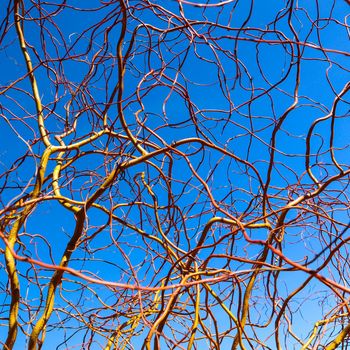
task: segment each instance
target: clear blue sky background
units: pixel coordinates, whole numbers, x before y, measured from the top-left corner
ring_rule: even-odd
[[[149,43],[146,29],[139,29],[132,58],[128,60],[125,81],[125,116],[134,133],[161,145],[158,139],[136,126],[134,113],[141,108],[133,95],[143,76],[153,68],[156,74],[141,83],[148,95],[142,97],[143,110],[138,117],[168,143],[188,137],[201,137],[227,148],[235,155],[252,162],[265,182],[270,151],[269,145],[274,124],[292,103],[297,67],[288,43],[280,44],[282,36],[287,41],[296,39],[288,24],[287,8],[291,2],[257,0],[252,4],[246,1],[238,1],[219,7],[201,8],[183,4],[186,19],[218,21],[232,29],[213,28],[210,35],[218,40],[207,43],[201,35],[206,33],[208,26],[200,24],[194,27],[199,35],[191,40],[189,31],[180,35],[175,31],[162,36],[156,31],[151,31],[153,52],[149,56],[143,51]],[[349,79],[349,57],[340,53],[322,51],[309,46],[314,45],[349,53],[349,37],[342,23],[350,8],[345,1],[324,1],[319,4],[319,14],[314,1],[298,1],[291,20],[300,42],[310,44],[298,46],[301,52],[299,97],[298,108],[288,115],[277,137],[276,165],[268,193],[296,198],[313,184],[305,173],[305,137],[313,121],[328,114],[335,96]],[[66,9],[54,18],[61,32],[45,22],[58,44],[58,53],[46,31],[42,33],[50,57],[64,57],[68,47],[71,54],[81,53],[91,44],[93,49],[78,60],[67,60],[62,64],[66,77],[77,84],[81,83],[89,69],[88,62],[102,45],[105,31],[113,22],[117,3],[98,11],[92,11],[100,2],[91,0],[87,2],[67,1],[71,5],[82,6],[89,12]],[[24,92],[31,89],[26,79],[15,84],[15,88],[0,96],[1,113],[0,118],[0,173],[5,172],[28,150],[28,145],[37,135],[33,100]],[[238,164],[214,151],[205,151],[192,156],[191,160],[224,208],[237,217],[244,212],[252,196],[243,190],[259,193],[261,189],[255,175],[250,171],[248,176]],[[52,201],[38,206],[23,229],[21,238],[34,258],[57,263],[74,226],[74,216]],[[193,247],[206,222],[216,214],[201,191],[201,184],[193,177],[182,197],[183,182],[193,176],[185,162],[178,157],[171,176],[180,181],[174,184],[173,191],[179,197],[177,203],[187,215],[185,222],[191,242],[181,235],[179,245],[185,249]],[[71,97],[70,91],[52,83],[53,73],[42,67],[35,71],[43,103],[49,107],[45,112],[47,129],[53,133],[62,132],[65,105]],[[119,250],[112,248],[107,251],[96,251],[90,261],[81,262],[86,253],[82,250],[75,253],[70,266],[84,269],[110,281],[122,281],[124,272],[111,264],[128,269]],[[96,75],[91,81],[91,93],[100,109],[106,101],[106,91],[111,90],[118,80],[114,57],[121,26],[117,24],[110,32],[106,49],[111,58],[96,68]],[[12,25],[2,45],[0,56],[2,64],[1,89],[25,74],[26,69]],[[316,126],[311,150],[322,155],[318,158],[312,157],[314,174],[321,179],[336,173],[337,169],[330,164],[329,143],[330,119]],[[295,310],[294,318],[295,330],[301,338],[307,337],[315,322],[322,317],[321,310],[314,302],[312,292],[323,293],[322,286],[316,283],[298,297],[305,299],[302,311]],[[302,259],[312,249],[318,250],[320,244],[310,228],[297,227],[290,230],[285,239],[284,253],[294,260]],[[21,193],[15,185],[33,183],[37,161],[29,157],[10,177],[7,188],[0,195],[4,207]],[[348,102],[339,102],[335,127],[335,146],[346,149],[336,152],[339,163],[349,164],[348,139],[349,121]],[[145,266],[138,266],[146,254],[133,245],[142,245],[137,235],[115,225],[111,231],[122,232],[121,245],[128,250],[144,286],[151,282]],[[196,133],[188,104],[171,86],[160,86],[159,81],[169,84],[165,74],[185,86],[194,104],[194,116],[201,122],[202,135]],[[128,21],[128,31],[144,22],[164,29],[168,24],[160,20],[148,9],[136,12],[135,18]],[[42,43],[37,23],[25,22],[25,35],[29,45],[34,46],[39,57],[43,58]],[[281,274],[279,292],[285,296],[306,277],[303,273]],[[76,167],[87,172],[101,165],[103,157],[89,156],[77,162]],[[89,113],[85,113],[79,119],[76,138],[92,132]],[[89,174],[72,182],[76,200],[85,198],[90,191],[80,189],[89,178]],[[121,180],[115,186],[121,198],[130,198],[134,187]],[[127,175],[128,180],[145,170],[151,182],[157,172],[142,165],[130,170]],[[91,242],[91,249],[98,248],[111,240],[107,228]],[[27,278],[23,280],[22,290],[35,303],[40,291],[26,282]],[[160,205],[165,205],[168,199],[162,183],[152,183]],[[51,349],[64,339],[64,334],[54,331],[42,350]],[[260,250],[246,246],[243,240],[238,237],[235,254],[241,254],[245,248],[252,258]],[[96,227],[106,222],[107,218],[91,210],[88,224]],[[180,15],[178,1],[154,1],[170,11]],[[116,294],[98,286],[98,295],[112,304]],[[92,38],[92,30],[84,31],[102,18],[107,19]],[[119,128],[116,106],[109,111],[110,122]],[[228,229],[218,229],[207,239],[210,244]],[[34,278],[33,271],[27,264],[19,263],[19,269]],[[128,213],[128,220],[137,222],[139,213],[136,207]],[[96,298],[83,294],[87,307],[95,304]],[[53,248],[50,253],[45,244],[35,233],[45,236]],[[40,153],[43,149],[39,142],[32,145],[31,152]],[[263,239],[267,230],[257,230],[252,237]],[[1,289],[7,281],[6,272],[0,271]],[[344,210],[337,218],[345,223],[349,217]],[[289,337],[285,348],[299,348]],[[16,349],[23,349],[25,340],[21,335]],[[72,343],[81,343],[81,333],[77,333]],[[271,43],[258,43],[251,38],[275,41]],[[54,93],[61,97],[56,105],[52,104]],[[103,74],[111,74],[107,89]],[[278,207],[284,200],[271,200],[272,205]],[[169,230],[169,237],[176,237],[176,227]],[[269,336],[273,331],[273,327],[260,332]],[[51,272],[40,271],[42,278],[51,276]],[[144,220],[145,230],[156,231]],[[107,139],[102,137],[99,147],[107,145]],[[108,265],[105,261],[106,254],[113,257]],[[124,50],[131,37],[127,32]],[[105,170],[102,166],[97,172],[101,177]],[[126,215],[124,209],[115,212],[121,216]],[[203,250],[199,257],[204,258],[209,251]],[[295,213],[289,212],[288,220],[294,219]],[[218,259],[212,266],[219,267],[222,262]],[[130,152],[133,146],[126,143],[125,148]],[[0,187],[5,183],[5,177],[0,177]],[[279,18],[275,28],[273,23],[278,13]],[[222,314],[223,330],[227,320]],[[31,50],[34,65],[38,61]],[[58,295],[57,304],[65,303]],[[178,228],[182,231],[183,225],[179,220]],[[169,271],[165,269],[159,273],[166,275]],[[246,268],[237,264],[233,269]],[[330,16],[339,21],[327,21]],[[335,303],[327,300],[329,308]],[[214,168],[216,176],[209,176]],[[55,165],[52,161],[47,172]],[[255,298],[261,297],[256,289]],[[61,45],[64,38],[68,46]],[[246,220],[257,214],[252,212]],[[151,90],[151,84],[159,84]],[[161,157],[155,163],[161,165]],[[179,149],[188,151],[188,146]],[[323,135],[323,141],[316,134]],[[158,74],[163,67],[163,75]],[[251,4],[252,12],[248,19]],[[26,319],[24,310],[21,315]]]

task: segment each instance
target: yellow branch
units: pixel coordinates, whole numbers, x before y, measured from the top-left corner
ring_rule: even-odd
[[[40,134],[45,146],[47,147],[51,146],[48,136],[47,132],[44,125],[43,109],[42,107],[41,100],[37,83],[33,70],[31,58],[28,52],[24,36],[22,23],[21,22],[21,17],[19,11],[20,3],[23,5],[21,0],[15,0],[14,13],[14,17],[16,30],[19,40],[20,45],[26,64],[28,73],[30,80],[33,93],[34,100],[36,107],[38,118],[38,126]]]

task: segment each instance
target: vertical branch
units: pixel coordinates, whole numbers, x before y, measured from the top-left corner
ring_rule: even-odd
[[[16,215],[15,222],[12,227],[8,236],[8,244],[5,249],[5,255],[6,267],[9,277],[11,292],[11,301],[9,317],[9,329],[5,345],[8,350],[12,349],[16,341],[18,324],[18,317],[20,298],[20,287],[15,260],[11,252],[14,248],[18,238],[18,234],[28,216],[35,206],[35,204],[25,206],[24,210]],[[51,148],[47,148],[41,159],[34,188],[31,194],[31,199],[36,199],[40,195],[42,186],[44,181],[45,173],[51,152]]]
[[[44,334],[46,325],[50,318],[54,307],[55,295],[57,287],[61,284],[64,271],[62,270],[56,270],[51,279],[49,283],[46,297],[46,301],[42,316],[39,319],[33,328],[29,338],[28,350],[33,350],[40,349],[43,344],[45,339]],[[82,209],[76,216],[76,224],[74,232],[65,249],[60,262],[59,267],[66,267],[68,264],[72,254],[75,251],[76,245],[83,231],[84,227],[85,213]],[[42,332],[43,336],[39,342],[38,338]]]
[[[140,144],[138,140],[134,136],[129,128],[124,115],[122,100],[123,100],[124,81],[125,71],[125,63],[123,59],[123,51],[124,39],[126,34],[127,26],[127,9],[124,0],[119,0],[122,12],[122,26],[120,36],[118,42],[117,48],[118,68],[118,98],[117,102],[118,110],[118,116],[125,132],[136,149],[143,155],[147,154],[147,152]]]
[[[37,82],[34,74],[32,62],[31,58],[28,52],[24,35],[23,30],[23,26],[20,13],[19,13],[21,5],[24,11],[24,6],[22,0],[14,0],[14,15],[15,25],[20,45],[24,59],[26,63],[27,69],[31,84],[33,95],[34,100],[37,112],[38,128],[43,142],[46,147],[50,147],[51,145],[47,132],[45,128],[44,121],[43,110]]]

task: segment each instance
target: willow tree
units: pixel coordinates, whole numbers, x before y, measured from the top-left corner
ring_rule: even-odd
[[[54,1],[12,0],[2,4],[0,32],[2,71],[0,93],[1,282],[0,340],[4,349],[293,349],[346,349],[350,331],[349,280],[349,135],[349,34],[347,1],[323,1],[167,0]]]

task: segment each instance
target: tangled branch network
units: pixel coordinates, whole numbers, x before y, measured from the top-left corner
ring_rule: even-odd
[[[349,1],[287,0],[280,1],[246,0],[105,0],[74,1],[70,0],[8,0],[1,6],[0,29],[2,73],[0,86],[0,343],[4,350],[94,349],[208,349],[315,350],[348,349],[350,343],[349,186],[350,179],[349,46]]]

